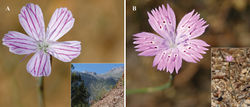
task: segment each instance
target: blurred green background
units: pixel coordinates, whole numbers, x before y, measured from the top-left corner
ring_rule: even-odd
[[[73,60],[74,63],[123,63],[124,46],[123,37],[123,0],[21,0],[0,0],[0,14],[1,18],[0,23],[0,38],[3,38],[4,34],[10,31],[18,31],[26,34],[19,22],[18,15],[22,7],[23,6],[31,2],[39,5],[42,9],[46,27],[49,22],[51,17],[56,8],[65,7],[72,11],[75,22],[73,27],[67,34],[62,37],[59,41],[77,40],[82,42],[82,51],[79,57]],[[24,61],[20,62],[25,55],[22,56],[13,54],[9,52],[9,48],[3,45],[1,40],[0,53],[0,105],[4,107],[34,107],[38,106],[38,101],[36,79],[26,72],[26,65],[32,55],[29,55]],[[53,58],[52,72],[50,76],[45,78],[45,101],[46,107],[70,107],[70,63],[65,63]]]
[[[209,26],[204,34],[198,38],[205,41],[213,47],[245,47],[250,46],[250,4],[249,0],[127,0],[127,14],[126,12],[127,20],[127,34],[126,38],[127,48],[126,54],[127,58],[127,89],[132,89],[150,87],[162,85],[168,81],[169,73],[162,71],[157,71],[157,69],[152,67],[153,57],[137,56],[138,52],[135,52],[132,37],[132,35],[143,31],[150,32],[154,32],[148,22],[147,11],[162,5],[170,4],[174,11],[177,19],[177,25],[183,16],[194,9],[200,13],[201,18],[204,18]],[[136,94],[127,96],[127,106],[132,107],[173,107],[171,106],[180,107],[194,107],[196,106],[201,107],[210,106],[210,77],[211,79],[210,70],[210,51],[209,49],[202,60],[198,64],[188,63],[184,61],[178,75],[175,78],[174,83],[174,87],[158,92],[146,94]],[[136,11],[132,10],[133,6],[136,6]]]

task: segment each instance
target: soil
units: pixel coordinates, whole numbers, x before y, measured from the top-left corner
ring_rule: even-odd
[[[114,88],[109,92],[100,100],[93,104],[91,107],[123,107],[124,105],[124,81],[123,76],[118,82],[115,88]]]

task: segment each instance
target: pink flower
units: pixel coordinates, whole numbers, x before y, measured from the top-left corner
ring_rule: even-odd
[[[26,68],[29,73],[35,77],[49,76],[51,72],[51,64],[50,59],[51,55],[60,60],[64,62],[69,62],[73,59],[79,56],[81,49],[81,42],[77,41],[72,41],[58,42],[56,41],[69,31],[73,26],[75,20],[72,15],[71,11],[67,10],[67,8],[60,8],[55,11],[51,19],[45,33],[45,27],[44,23],[43,14],[40,7],[31,3],[25,6],[21,9],[21,13],[19,15],[19,20],[23,28],[29,36],[15,31],[10,31],[4,36],[3,41],[3,45],[9,47],[9,51],[15,54],[21,55],[35,53],[28,63]]]
[[[163,4],[162,7],[157,8],[152,10],[150,14],[148,11],[149,20],[148,18],[149,23],[156,33],[157,32],[160,36],[152,33],[147,32],[143,32],[134,34],[135,38],[134,44],[136,44],[135,48],[137,48],[136,51],[138,51],[140,56],[155,56],[153,63],[153,67],[157,65],[157,70],[165,70],[173,74],[174,68],[177,74],[182,64],[182,58],[186,61],[195,63],[204,57],[200,54],[205,54],[205,51],[209,45],[205,42],[201,40],[195,38],[203,34],[208,25],[205,25],[206,21],[200,19],[200,15],[196,12],[194,14],[194,10],[184,16],[181,20],[176,30],[176,20],[175,15],[171,7],[167,4],[167,10]]]
[[[232,56],[226,56],[226,61],[228,62],[232,62],[233,58]]]

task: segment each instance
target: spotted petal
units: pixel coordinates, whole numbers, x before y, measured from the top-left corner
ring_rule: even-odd
[[[70,11],[66,8],[58,8],[60,9],[56,9],[56,10],[52,16],[47,29],[47,33],[48,37],[46,39],[51,41],[55,41],[62,37],[65,34],[72,28],[75,20],[72,15],[71,11]]]
[[[27,68],[27,70],[32,76],[37,77],[45,76],[49,76],[51,72],[50,56],[50,55],[41,51],[37,52],[36,52],[29,61],[26,68]]]
[[[169,39],[174,37],[170,37],[175,35],[172,34],[175,32],[176,22],[176,20],[174,12],[171,7],[167,4],[167,10],[164,5],[163,5],[157,9],[157,8],[152,10],[151,13],[148,12],[149,19],[148,20],[152,28],[159,34],[163,37]]]
[[[180,57],[178,49],[167,49],[169,50],[164,50],[158,53],[155,57],[153,62],[153,66],[156,66],[157,64],[157,69],[160,70],[165,70],[165,68],[167,72],[173,73],[174,70],[174,68],[177,74],[181,66],[182,62],[181,55]]]
[[[205,42],[201,40],[197,39],[191,39],[193,40],[188,40],[188,41],[179,45],[178,46],[179,51],[180,49],[180,53],[182,57],[185,61],[190,62],[196,63],[198,61],[203,58],[201,54],[205,54],[206,52],[204,51],[209,50],[206,47],[210,46]]]
[[[2,40],[3,41],[3,45],[7,46],[8,48],[9,46],[9,51],[15,54],[21,55],[26,54],[34,53],[36,51],[37,45],[38,44],[36,44],[34,39],[21,33],[15,31],[11,31],[4,35],[4,36]]]
[[[28,35],[35,39],[36,41],[37,39],[37,41],[42,39],[43,37],[44,39],[45,31],[45,27],[44,23],[43,14],[40,7],[37,5],[31,3],[29,4],[28,4],[22,8],[20,13],[19,15],[19,19],[20,23]]]
[[[156,55],[156,53],[160,50],[162,49],[160,48],[164,48],[163,43],[164,39],[159,36],[156,35],[152,33],[144,32],[140,32],[142,33],[138,33],[134,35],[137,38],[134,38],[134,44],[136,44],[135,48],[137,48],[136,51],[142,52],[138,55],[145,56],[152,56]]]
[[[200,14],[197,13],[197,11],[194,15],[194,10],[184,16],[181,20],[179,24],[178,23],[177,32],[177,38],[176,38],[178,42],[179,43],[185,41],[183,40],[191,39],[195,38],[201,35],[205,32],[205,29],[209,26],[204,24],[206,24],[206,20],[205,22],[201,17],[200,19]]]
[[[64,42],[58,42],[51,44],[49,48],[48,53],[60,60],[64,62],[69,62],[73,59],[79,56],[81,49],[81,42],[77,41],[66,41]]]

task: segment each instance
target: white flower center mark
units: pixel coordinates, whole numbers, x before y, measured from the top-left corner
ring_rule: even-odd
[[[172,32],[171,32],[166,36],[164,44],[168,47],[171,48],[176,48],[178,44],[177,43],[176,41],[175,43],[176,39],[175,41],[176,37],[176,34]]]
[[[169,44],[169,47],[172,48],[176,48],[177,46],[177,44],[176,44],[172,42],[172,43]]]
[[[41,42],[39,42],[38,45],[38,50],[42,51],[46,53],[47,53],[48,47],[49,49],[49,44],[47,42],[43,41]]]

